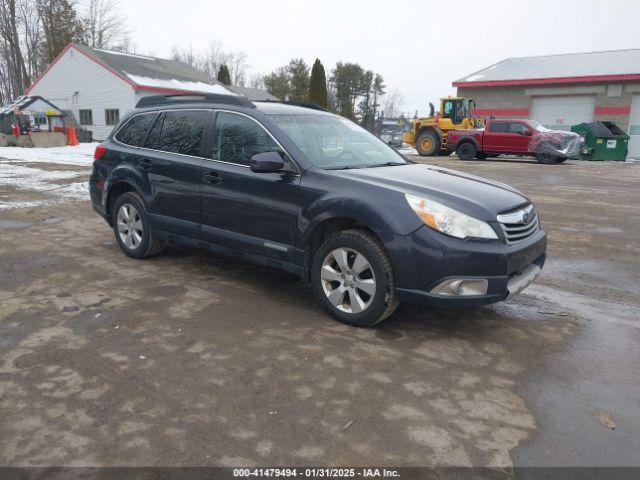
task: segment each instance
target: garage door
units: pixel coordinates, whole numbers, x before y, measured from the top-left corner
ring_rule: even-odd
[[[640,159],[640,95],[635,95],[632,100],[630,119],[629,134],[630,136],[628,157],[636,159]]]
[[[594,108],[595,104],[595,96],[587,95],[589,96],[566,96],[544,97],[533,97],[530,117],[548,128],[563,130],[570,130],[571,126],[581,123],[593,121]]]

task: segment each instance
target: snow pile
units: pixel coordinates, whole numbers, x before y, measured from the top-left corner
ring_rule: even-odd
[[[236,93],[226,88],[221,84],[211,84],[203,82],[189,81],[183,81],[175,79],[161,79],[135,75],[127,72],[123,72],[128,78],[141,87],[148,87],[168,89],[190,92],[209,93],[232,95],[237,95]]]
[[[0,161],[0,192],[5,191],[3,187],[8,186],[20,190],[28,190],[55,196],[53,200],[42,200],[28,201],[18,200],[7,195],[0,195],[0,211],[12,208],[24,208],[50,204],[56,199],[74,199],[87,200],[89,197],[88,182],[77,182],[62,184],[54,182],[62,180],[70,180],[79,176],[87,175],[90,171],[51,171],[29,167],[5,161]]]
[[[70,146],[46,148],[0,147],[0,158],[25,161],[34,163],[39,162],[59,164],[84,166],[93,164],[93,154],[98,143],[82,143],[77,146]]]

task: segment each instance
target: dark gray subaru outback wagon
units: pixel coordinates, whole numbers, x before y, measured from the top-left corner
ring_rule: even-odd
[[[232,95],[156,95],[143,98],[112,132],[108,139],[96,148],[90,191],[93,207],[113,229],[118,244],[126,255],[139,259],[158,253],[166,242],[185,243],[291,271],[310,284],[320,305],[337,320],[356,326],[372,326],[392,314],[401,301],[439,307],[468,307],[498,302],[520,292],[536,278],[545,262],[546,238],[534,207],[526,196],[506,185],[463,173],[408,161],[385,143],[348,120],[312,106],[254,102]]]

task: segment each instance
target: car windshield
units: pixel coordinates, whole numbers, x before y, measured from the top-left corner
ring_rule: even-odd
[[[379,139],[354,123],[341,117],[332,115],[294,114],[272,114],[271,118],[277,123],[291,140],[306,156],[315,166],[325,169],[340,169],[373,167],[389,165],[404,165],[410,163],[398,153]]]

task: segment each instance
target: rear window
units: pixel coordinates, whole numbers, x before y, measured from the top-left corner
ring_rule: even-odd
[[[119,130],[116,136],[116,140],[124,144],[134,146],[141,146],[145,138],[147,130],[149,129],[156,113],[151,113],[149,114],[141,114],[133,117]]]
[[[506,122],[491,122],[489,127],[489,131],[491,132],[498,133],[506,133],[508,130],[508,125],[510,125]]]
[[[155,124],[147,142],[147,147],[158,150],[169,152],[195,156],[201,156],[201,150],[204,133],[210,118],[211,112],[204,110],[195,110],[193,111],[169,111],[164,113]]]

